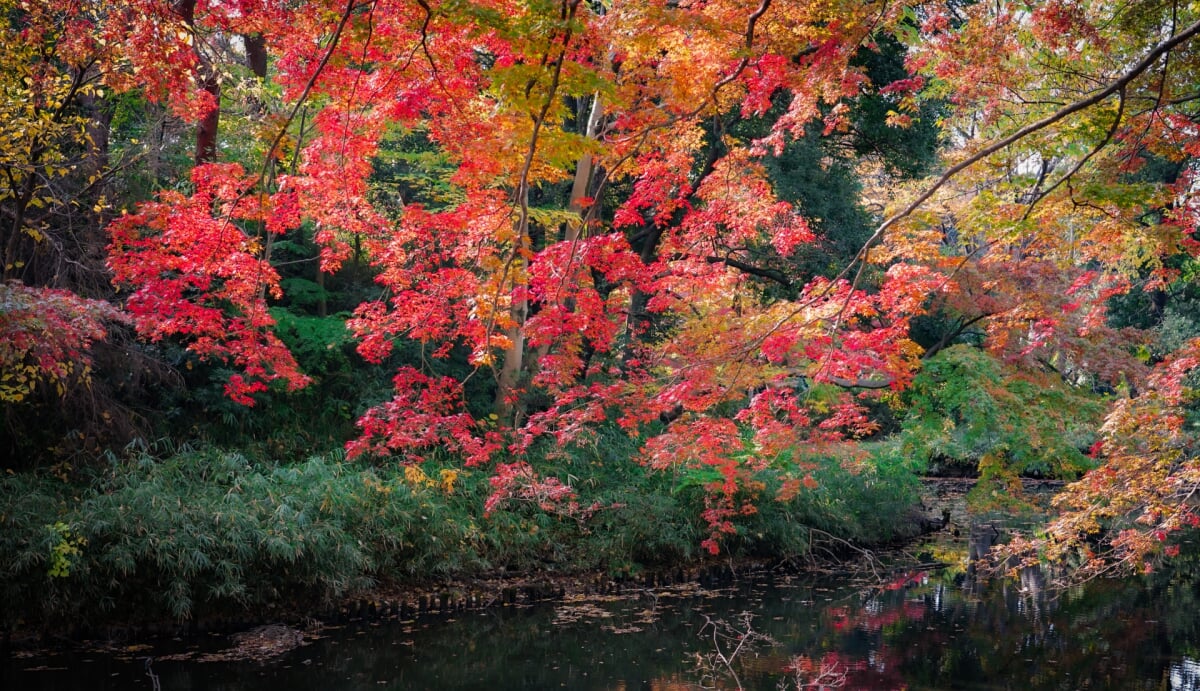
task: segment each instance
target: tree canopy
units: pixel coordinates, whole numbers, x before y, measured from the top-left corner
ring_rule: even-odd
[[[819,463],[860,470],[872,464],[871,444],[900,440],[903,453],[928,456],[946,449],[1003,472],[1087,473],[1068,489],[1045,536],[1017,547],[1091,568],[1148,567],[1171,550],[1170,533],[1199,523],[1191,497],[1200,482],[1193,412],[1200,323],[1188,320],[1196,261],[1200,6],[1185,2],[754,0],[303,0],[0,0],[0,240],[4,253],[0,399],[26,407],[37,383],[89,387],[89,348],[108,328],[124,351],[217,376],[230,402],[267,408],[334,380],[348,365],[326,351],[300,349],[302,317],[344,322],[362,359],[388,369],[393,390],[356,415],[349,455],[416,463],[437,452],[493,473],[491,506],[521,498],[575,512],[569,478],[542,475],[531,449],[593,444],[601,428],[616,426],[641,442],[636,458],[651,469],[701,477],[712,553],[759,501],[752,475],[768,467],[787,477],[781,496],[813,490]],[[1085,398],[1074,421],[1035,412]],[[976,415],[957,396],[974,389],[993,407]],[[970,379],[971,386],[946,391],[946,376]],[[136,405],[113,383],[113,404]]]

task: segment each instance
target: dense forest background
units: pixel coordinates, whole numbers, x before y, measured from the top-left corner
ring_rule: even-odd
[[[792,557],[835,545],[876,543],[912,534],[917,477],[927,471],[980,477],[972,498],[979,510],[1022,508],[1019,476],[1069,479],[1051,524],[1009,547],[1013,555],[1069,565],[1074,576],[1150,568],[1179,552],[1183,532],[1196,526],[1196,372],[1200,359],[1197,168],[1200,7],[1184,1],[927,2],[302,0],[0,0],[0,369],[0,458],[0,616],[6,624],[72,616],[158,616],[336,598],[383,581],[531,571],[636,573],[715,555]]]

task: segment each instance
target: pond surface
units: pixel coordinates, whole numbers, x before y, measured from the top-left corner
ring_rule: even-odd
[[[621,690],[831,688],[876,689],[1200,689],[1200,554],[1185,555],[1173,566],[1148,578],[1093,583],[1066,591],[1048,591],[1040,574],[1029,571],[1018,581],[980,586],[967,574],[964,560],[935,571],[899,571],[869,585],[841,579],[777,575],[717,592],[695,587],[646,591],[618,599],[592,598],[425,618],[415,622],[388,621],[323,630],[314,642],[266,663],[214,663],[164,658],[170,651],[158,651],[148,673],[143,649],[5,661],[0,688],[18,690],[148,689],[202,691],[310,691],[574,689]],[[179,642],[180,650],[228,643],[214,636],[210,643]]]

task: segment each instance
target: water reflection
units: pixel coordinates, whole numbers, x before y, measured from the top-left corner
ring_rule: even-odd
[[[207,664],[185,661],[158,661],[153,668],[163,691],[249,691],[282,688],[303,690],[476,689],[688,690],[703,688],[853,688],[1200,689],[1197,559],[1184,559],[1174,568],[1147,579],[1094,583],[1065,592],[1048,589],[1044,575],[1031,569],[1014,581],[981,585],[964,568],[897,573],[883,586],[783,578],[720,593],[663,590],[630,599],[563,602],[527,609],[507,608],[418,623],[392,622],[328,631],[328,636],[271,664]],[[1,687],[19,689],[152,689],[141,657],[79,656],[9,662]]]
[[[1173,691],[1195,691],[1200,690],[1200,662],[1185,656],[1179,661],[1171,664],[1169,673],[1170,687]]]

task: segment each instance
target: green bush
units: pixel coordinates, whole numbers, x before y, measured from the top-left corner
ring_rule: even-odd
[[[1057,376],[1015,371],[983,351],[964,344],[944,349],[926,363],[904,396],[907,407],[897,439],[901,453],[923,462],[930,461],[946,467],[989,473],[1072,478],[1092,466],[1084,451],[1092,442],[1104,408],[1102,399],[1082,390],[1070,387]]]
[[[335,457],[316,457],[290,467],[250,463],[240,454],[206,451],[181,453],[160,462],[146,456],[111,467],[85,487],[73,487],[47,476],[13,476],[0,483],[0,551],[7,557],[0,566],[5,618],[46,619],[106,615],[189,618],[198,610],[322,602],[368,586],[386,569],[417,555],[423,544],[438,537],[422,523],[422,514],[432,514],[425,500],[400,477],[388,477],[375,469],[346,464]],[[72,536],[83,538],[66,577],[51,579],[45,576],[62,535],[46,526],[62,522]]]
[[[189,618],[235,611],[309,607],[329,603],[382,582],[414,582],[509,573],[604,571],[617,575],[675,567],[700,557],[699,543],[710,533],[702,518],[704,491],[670,472],[653,472],[635,461],[638,441],[616,430],[601,429],[593,444],[536,453],[538,473],[572,485],[580,511],[547,510],[533,502],[513,501],[487,516],[482,509],[493,488],[486,469],[465,469],[438,454],[421,466],[348,462],[338,452],[290,464],[252,461],[242,454],[213,448],[180,450],[158,460],[147,451],[98,469],[73,484],[47,473],[11,475],[0,481],[0,621],[4,625],[123,619]],[[723,544],[724,555],[794,556],[807,550],[810,527],[869,543],[896,535],[895,517],[913,502],[912,479],[893,464],[866,462],[852,470],[831,459],[813,473],[818,486],[782,502],[774,499],[784,480],[799,471],[783,466],[761,472],[757,513],[736,518],[738,533]]]

